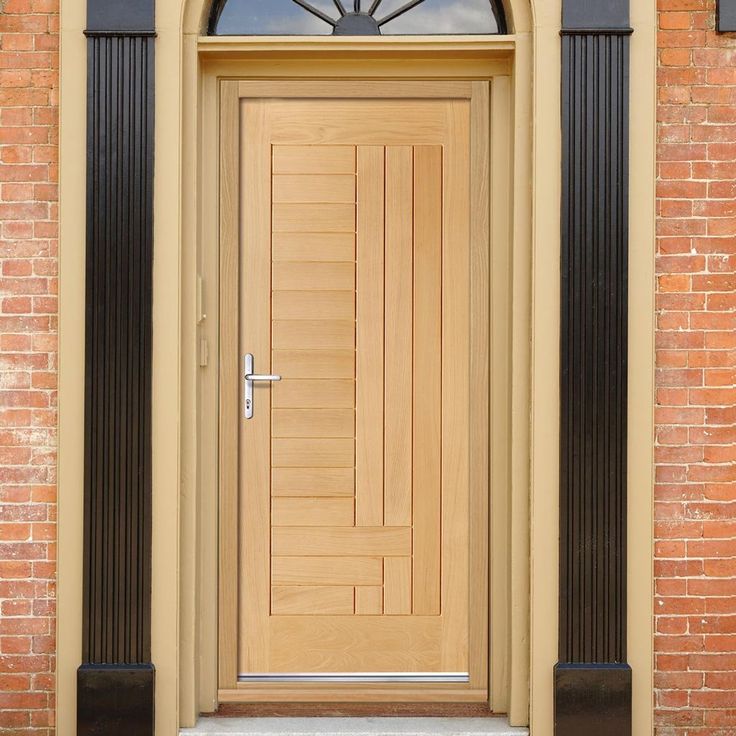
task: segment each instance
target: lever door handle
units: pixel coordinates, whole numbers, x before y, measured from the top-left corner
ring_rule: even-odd
[[[252,419],[254,410],[254,399],[253,384],[259,382],[264,383],[269,382],[280,381],[282,377],[278,375],[258,374],[254,373],[254,357],[251,353],[244,356],[243,376],[244,388],[244,413],[245,419]]]

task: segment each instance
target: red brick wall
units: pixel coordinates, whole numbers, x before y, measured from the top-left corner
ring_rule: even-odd
[[[734,736],[736,732],[736,463],[736,343],[736,37],[714,33],[715,0],[658,0],[659,15],[658,164],[658,219],[657,264],[658,277],[656,503],[656,627],[655,718],[658,736]]]
[[[656,719],[658,736],[734,736],[736,732],[736,343],[736,38],[714,34],[714,0],[658,0],[660,25],[659,46],[658,289],[656,551]],[[51,734],[53,730],[55,564],[57,180],[58,0],[0,0],[0,397],[0,733]]]
[[[52,734],[54,717],[56,446],[57,274],[58,0],[0,0],[0,359],[2,366],[0,373],[0,734]]]

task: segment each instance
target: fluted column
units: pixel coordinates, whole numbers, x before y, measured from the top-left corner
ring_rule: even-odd
[[[148,736],[154,733],[154,672],[151,656],[151,404],[154,76],[154,0],[88,0],[88,44],[86,317],[84,610],[82,665],[78,672],[78,736]]]
[[[631,670],[627,663],[627,422],[629,151],[629,57],[630,37],[628,0],[565,0],[563,7],[562,54],[562,194],[560,544],[559,661],[555,671],[555,727],[557,736],[625,736],[631,733]]]

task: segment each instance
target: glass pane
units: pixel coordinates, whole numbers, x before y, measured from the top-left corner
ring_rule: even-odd
[[[333,27],[301,7],[291,0],[227,0],[213,31],[213,35],[332,35]],[[337,13],[334,5],[328,2],[312,3],[333,18]]]
[[[213,19],[212,35],[371,35],[383,34],[390,35],[495,34],[503,31],[494,12],[495,0],[224,0],[219,6],[224,6],[219,16]],[[340,7],[345,14],[343,18]]]
[[[499,26],[494,14],[490,0],[426,0],[407,12],[382,26],[380,31],[385,35],[431,35],[454,34],[499,34]],[[395,0],[384,0],[376,16],[380,23],[381,19],[389,15],[395,7],[404,4]]]

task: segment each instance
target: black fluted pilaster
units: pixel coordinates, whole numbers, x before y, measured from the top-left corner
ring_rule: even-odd
[[[599,736],[624,736],[631,733],[631,671],[627,663],[627,426],[629,151],[629,71],[630,37],[628,0],[564,0],[562,40],[562,196],[560,536],[559,661],[555,671],[555,726],[557,736],[573,736],[595,733]]]
[[[78,673],[78,736],[153,735],[154,669],[151,659],[151,400],[152,333],[154,74],[153,0],[132,0],[126,4],[109,0],[88,0],[87,213],[86,272],[85,490],[83,640],[82,664]]]

